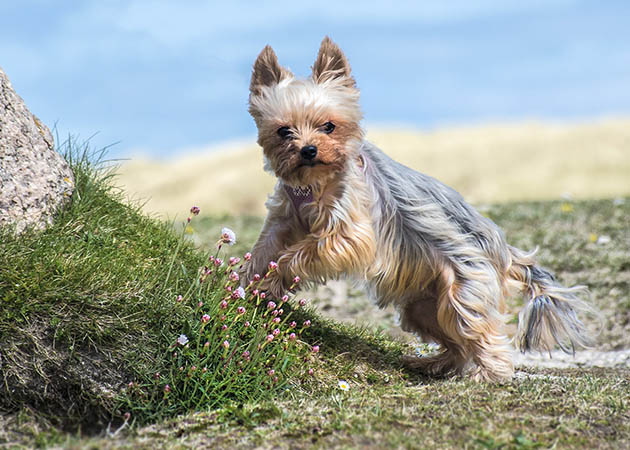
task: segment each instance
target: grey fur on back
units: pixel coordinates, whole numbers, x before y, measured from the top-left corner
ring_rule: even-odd
[[[502,256],[508,248],[503,231],[491,220],[483,216],[463,199],[458,192],[432,177],[414,170],[395,161],[374,145],[365,140],[360,152],[367,161],[366,175],[379,201],[374,202],[373,218],[378,220],[377,231],[389,229],[389,221],[394,221],[397,232],[402,236],[420,238],[418,242],[436,246],[448,252],[450,246],[447,241],[455,237],[468,241],[483,250],[489,257],[499,261],[502,268],[509,262]],[[412,242],[401,242],[401,244],[414,246]],[[458,254],[451,254],[455,259]]]

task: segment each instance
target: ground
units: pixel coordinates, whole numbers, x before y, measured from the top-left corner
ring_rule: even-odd
[[[510,242],[523,248],[541,247],[539,257],[542,264],[554,270],[561,281],[569,284],[584,283],[591,289],[593,301],[602,312],[604,319],[597,350],[577,354],[576,358],[538,355],[517,358],[518,370],[515,379],[505,384],[474,383],[465,378],[427,379],[400,366],[399,353],[414,351],[411,337],[397,331],[392,312],[379,310],[368,303],[362,292],[338,281],[315,291],[314,303],[322,314],[335,319],[335,323],[322,320],[324,366],[317,376],[317,388],[306,392],[299,382],[275,402],[242,406],[229,411],[203,412],[89,442],[99,447],[248,448],[428,448],[624,448],[630,446],[630,370],[628,364],[628,350],[630,346],[630,231],[627,220],[630,215],[630,199],[577,202],[558,201],[484,207],[482,211],[505,229]],[[248,248],[261,223],[260,219],[223,217],[204,220],[198,228],[199,243],[203,245],[223,225],[230,226],[243,237],[235,252]],[[336,322],[364,324],[363,332]],[[561,362],[561,368],[547,366],[550,360]],[[348,390],[339,389],[339,380],[347,381]],[[519,310],[519,300],[512,301],[513,311]]]
[[[524,249],[539,247],[538,259],[564,283],[588,285],[593,303],[602,313],[601,327],[595,321],[587,324],[598,336],[598,347],[589,352],[578,352],[574,358],[555,353],[551,360],[545,355],[515,355],[518,373],[512,381],[503,384],[475,383],[465,378],[429,379],[402,367],[401,356],[429,349],[398,329],[393,310],[379,310],[369,302],[362,291],[341,280],[302,294],[319,313],[313,322],[312,338],[320,345],[321,363],[312,375],[297,373],[287,389],[271,400],[231,405],[210,411],[200,411],[145,426],[112,424],[109,429],[63,432],[28,408],[0,414],[0,446],[87,448],[533,448],[630,448],[630,370],[629,366],[630,328],[630,186],[616,178],[613,191],[619,193],[602,200],[563,200],[516,202],[511,189],[508,203],[476,202],[478,208],[505,230],[509,243]],[[112,257],[122,254],[139,258],[139,269],[153,270],[161,259],[154,255],[143,259],[144,252],[154,251],[153,234],[139,249],[129,236],[120,237],[125,222],[107,216],[121,208],[109,201],[95,230],[83,227],[80,216],[70,220],[66,231],[77,246],[85,242],[92,249],[110,249]],[[237,243],[230,252],[241,256],[254,242],[262,224],[261,216],[211,214],[202,209],[202,215],[193,222],[192,237],[200,249],[212,249],[222,226],[228,226],[237,232]],[[610,154],[622,157],[593,176],[579,192],[586,195],[590,186],[623,173],[628,156],[620,151],[627,135],[615,128],[614,138],[600,141]],[[128,297],[136,300],[153,294],[138,283],[124,287],[143,294]],[[76,266],[77,274],[92,275],[79,261],[65,266],[56,261],[60,268]],[[588,131],[576,136],[562,129],[556,134],[569,133],[568,143],[590,136]],[[523,306],[517,297],[509,302],[512,316]],[[611,130],[602,124],[591,133],[599,135]],[[106,279],[113,287],[119,274],[112,274]],[[190,205],[178,205],[184,218]],[[89,215],[94,209],[86,205],[80,214]],[[233,178],[216,182],[236,186]],[[557,190],[566,185],[560,180],[553,180]],[[126,295],[115,295],[116,301],[125,302]],[[458,136],[463,142],[475,132]],[[147,222],[140,229],[155,229]],[[254,188],[240,181],[248,192]],[[15,258],[5,254],[8,265]],[[513,332],[513,319],[507,328]]]

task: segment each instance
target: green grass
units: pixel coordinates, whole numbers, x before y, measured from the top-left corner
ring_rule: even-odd
[[[286,385],[288,376],[317,361],[303,337],[303,323],[308,313],[279,302],[275,312],[267,307],[267,301],[252,293],[254,285],[243,291],[243,298],[235,298],[237,264],[210,264],[209,254],[195,249],[183,233],[180,237],[171,225],[142,216],[136,207],[130,206],[110,186],[108,172],[96,171],[86,155],[77,156],[78,150],[67,149],[77,182],[72,202],[48,230],[17,235],[10,229],[0,230],[0,361],[2,365],[0,392],[0,410],[20,423],[71,432],[98,433],[110,425],[151,422],[193,410],[268,398]],[[176,345],[179,334],[187,335],[188,345]],[[198,269],[210,265],[202,279]],[[215,256],[225,257],[214,247]]]
[[[427,379],[405,369],[399,360],[413,349],[374,327],[353,327],[305,310],[293,311],[295,320],[311,316],[314,324],[303,333],[304,342],[321,346],[320,358],[286,373],[286,381],[263,396],[229,396],[209,410],[202,401],[199,412],[179,415],[203,396],[185,389],[162,405],[164,380],[153,382],[156,369],[182,387],[188,377],[176,373],[181,360],[172,361],[172,342],[184,329],[189,337],[200,335],[198,295],[214,306],[220,298],[197,290],[209,286],[196,283],[197,269],[207,263],[207,252],[213,250],[221,226],[230,226],[240,237],[230,253],[240,254],[251,246],[261,225],[260,217],[197,217],[193,222],[194,238],[201,251],[186,243],[178,251],[168,283],[164,283],[180,239],[171,226],[143,216],[108,186],[107,176],[94,171],[84,160],[74,160],[78,189],[71,206],[43,233],[29,232],[16,238],[9,230],[0,230],[0,368],[0,444],[33,446],[157,448],[210,447],[349,448],[365,447],[382,448],[618,448],[630,445],[630,370],[608,369],[525,370],[525,374],[506,384],[476,384],[466,379]],[[540,246],[539,259],[567,284],[586,283],[605,318],[600,345],[608,349],[630,347],[630,198],[620,205],[609,200],[531,203],[486,207],[482,211],[504,228],[511,243],[525,249]],[[158,421],[123,429],[115,436],[102,436],[110,420],[128,410],[135,416]],[[145,396],[126,395],[125,385],[133,379],[146,392]],[[191,303],[179,304],[174,299],[192,287]],[[348,381],[347,392],[338,388],[339,380]],[[602,234],[611,238],[609,243],[595,242]],[[306,366],[316,368],[312,376],[305,373]],[[151,392],[160,394],[149,402]]]
[[[73,150],[71,164],[76,175],[76,190],[70,206],[56,220],[53,226],[42,233],[30,231],[17,237],[8,229],[0,230],[0,300],[0,352],[3,364],[0,406],[4,411],[29,410],[37,416],[62,429],[99,430],[111,419],[118,388],[136,373],[150,371],[159,355],[164,337],[175,333],[184,318],[184,312],[173,309],[173,300],[186,282],[186,273],[194,272],[202,262],[202,254],[194,252],[191,245],[184,245],[178,256],[175,274],[168,286],[164,284],[170,258],[179,242],[170,226],[142,216],[136,207],[122,203],[122,195],[108,187],[109,174],[94,170],[86,157]]]

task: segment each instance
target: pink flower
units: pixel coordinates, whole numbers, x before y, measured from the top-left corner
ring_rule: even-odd
[[[277,324],[278,322],[279,324],[281,319],[278,317],[277,317],[273,319],[272,322]]]
[[[281,300],[283,303],[288,301],[289,298],[288,295],[284,295],[281,299]]]
[[[200,212],[200,208],[196,206],[193,206],[190,210],[191,213],[195,216],[197,216]]]
[[[278,310],[273,310],[271,313],[271,315],[275,317],[276,316],[278,315]]]
[[[197,306],[199,307],[197,308],[201,308],[203,306],[203,302],[201,301],[199,301]]]
[[[154,379],[159,379],[160,377],[160,373],[158,372],[157,371],[154,375]]]
[[[274,336],[276,336],[280,334],[280,330],[277,328],[275,329],[274,329],[272,333],[273,333]]]
[[[227,330],[228,326],[224,324],[223,326],[222,324],[221,330],[223,331]]]
[[[171,390],[171,388],[169,384],[166,384],[164,387],[164,392],[168,394]]]
[[[266,293],[264,292],[263,292],[260,294],[260,298],[263,299],[267,298],[266,297]]]
[[[312,347],[312,352],[314,353],[318,353],[320,349],[321,348],[317,345],[316,345]]]
[[[246,252],[248,253],[245,253],[244,258],[245,261],[250,261],[251,259],[252,254],[250,252]]]
[[[311,367],[308,371],[309,376],[310,375],[313,375],[314,371]]]
[[[289,328],[294,328],[298,325],[297,324],[295,321],[291,321],[293,322],[290,322],[289,326],[291,327]]]
[[[214,261],[214,265],[217,266],[217,267],[222,265],[223,264],[223,260],[220,258],[216,258]]]
[[[210,316],[208,314],[204,314],[201,319],[202,324],[203,323],[207,323],[210,319]]]
[[[305,306],[306,304],[306,299],[302,298],[304,299],[300,299],[298,303],[299,303],[299,306]]]
[[[229,278],[233,281],[239,281],[239,277],[240,278],[237,272],[232,272],[229,276]]]
[[[278,264],[276,262],[272,261],[270,261],[268,266],[270,270],[274,270],[278,268]]]
[[[204,348],[207,348],[205,349],[209,348],[210,344],[209,341],[206,341],[204,345]]]
[[[290,333],[289,336],[289,340],[294,341],[296,338],[296,334],[294,333]]]
[[[230,257],[228,262],[229,266],[233,266],[239,263],[240,262],[240,258],[238,257]]]
[[[306,320],[303,324],[304,327],[309,327],[311,325],[311,321],[310,320]]]
[[[254,289],[252,292],[253,296],[257,296],[259,294],[259,290],[258,289]]]
[[[222,344],[225,349],[229,349],[230,345],[229,341],[225,340]]]
[[[271,310],[275,309],[276,305],[275,302],[271,301],[269,301],[267,305],[267,307],[270,311]]]
[[[250,352],[246,350],[246,351],[243,352],[242,357],[247,360],[249,360],[250,356]]]
[[[224,300],[220,303],[220,308],[222,309],[226,309],[228,306],[228,302]]]
[[[266,338],[268,342],[270,342],[274,339],[274,335],[272,334],[268,334]]]
[[[278,315],[281,316],[283,313],[283,309],[279,309],[278,311]]]
[[[269,376],[274,376],[275,372],[275,370],[273,369],[269,369],[271,370],[267,370],[269,371],[267,372]]]
[[[183,301],[183,297],[182,295],[178,295],[176,299],[177,302],[181,302]]]
[[[235,294],[237,294],[239,298],[244,299],[246,295],[244,288],[241,286],[240,286],[236,289]]]
[[[299,276],[295,276],[293,280],[293,284],[294,283],[296,284],[300,282],[300,278]]]
[[[248,321],[247,320],[244,324],[244,328],[245,326],[246,328],[250,326],[250,322]]]
[[[237,309],[238,314],[242,315],[243,314],[247,311],[246,310],[244,307],[240,306]]]

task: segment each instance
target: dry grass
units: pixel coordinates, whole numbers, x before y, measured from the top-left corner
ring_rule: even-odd
[[[574,198],[600,198],[630,195],[630,119],[621,119],[609,119],[583,124],[544,124],[535,122],[440,129],[428,132],[398,130],[376,131],[368,134],[368,138],[394,158],[413,168],[433,176],[454,187],[473,203],[490,203],[529,200],[548,200],[569,194]],[[273,177],[263,172],[261,151],[252,140],[251,145],[240,144],[168,161],[133,160],[123,164],[119,171],[119,183],[131,196],[148,200],[144,211],[174,216],[184,205],[197,204],[208,214],[264,214],[264,201],[274,182]]]

